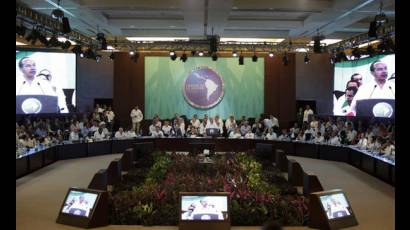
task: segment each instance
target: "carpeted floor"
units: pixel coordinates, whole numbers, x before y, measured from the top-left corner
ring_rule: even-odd
[[[16,181],[16,230],[60,230],[79,229],[55,223],[60,207],[68,188],[73,186],[82,187],[87,187],[95,172],[108,166],[110,161],[121,156],[121,153],[103,156],[59,161]],[[346,192],[360,225],[349,229],[359,230],[393,230],[395,215],[395,188],[353,167],[343,163],[296,157],[289,157],[299,161],[305,171],[310,171],[317,175],[325,189],[341,188]],[[97,229],[106,230],[118,229],[123,230],[150,230],[154,229],[167,230],[177,230],[175,226],[166,227],[118,226],[109,226]],[[232,227],[233,230],[257,230],[261,227]],[[284,230],[301,230],[310,228],[304,227],[288,227]]]

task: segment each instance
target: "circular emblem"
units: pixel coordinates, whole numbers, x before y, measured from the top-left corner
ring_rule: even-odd
[[[391,117],[393,113],[393,109],[391,105],[385,102],[381,102],[374,105],[374,106],[372,110],[375,117]]]
[[[34,98],[29,98],[25,100],[24,100],[21,106],[22,111],[26,114],[35,114],[40,112],[42,108],[42,104],[41,103],[38,99]]]
[[[224,93],[224,87],[222,79],[215,71],[208,67],[199,67],[195,69],[186,77],[183,90],[185,98],[190,105],[196,108],[205,109],[211,108],[218,104],[222,100]]]

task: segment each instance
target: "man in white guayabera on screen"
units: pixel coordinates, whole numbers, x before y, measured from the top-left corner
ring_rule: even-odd
[[[31,57],[27,56],[20,59],[18,65],[21,72],[23,76],[17,76],[16,81],[16,96],[21,95],[37,95],[58,96],[58,106],[61,112],[66,113],[68,112],[64,93],[61,88],[57,88],[57,87],[51,84],[51,72],[43,70],[40,74],[36,75],[37,74],[36,63]]]
[[[191,217],[192,215],[192,219],[196,219],[198,218],[202,220],[215,220],[215,219],[219,220],[223,220],[223,215],[221,211],[217,209],[217,207],[213,204],[209,202],[207,198],[204,198],[200,200],[200,204],[197,204],[192,212]]]
[[[377,60],[370,65],[370,71],[374,78],[374,81],[368,83],[361,86],[358,91],[355,95],[351,104],[352,115],[356,115],[356,106],[358,100],[375,99],[395,99],[395,85],[392,81],[387,81],[388,74],[387,65],[381,61]]]
[[[214,82],[212,80],[206,79],[199,75],[200,74],[195,73],[196,76],[200,79],[204,80],[206,82],[204,83],[207,90],[207,99],[209,102],[209,97],[218,89],[218,85]]]

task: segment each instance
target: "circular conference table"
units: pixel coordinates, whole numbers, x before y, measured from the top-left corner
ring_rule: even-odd
[[[16,179],[28,174],[48,165],[60,160],[94,156],[116,153],[122,153],[127,149],[133,147],[133,143],[152,142],[155,150],[167,151],[184,152],[190,151],[194,148],[201,147],[210,148],[216,152],[245,152],[249,150],[257,150],[263,143],[265,147],[271,145],[273,155],[276,149],[282,149],[288,155],[319,159],[344,162],[360,169],[376,177],[395,187],[395,162],[379,155],[365,150],[361,150],[351,146],[338,146],[323,144],[317,144],[306,142],[284,141],[256,139],[240,139],[218,138],[163,138],[141,137],[139,138],[118,140],[116,139],[85,143],[67,143],[61,144],[35,151],[31,151],[24,155],[16,159]]]

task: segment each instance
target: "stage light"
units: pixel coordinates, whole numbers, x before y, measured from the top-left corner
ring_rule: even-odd
[[[114,60],[115,58],[114,52],[112,52],[109,57],[110,60]]]
[[[237,57],[237,52],[234,50],[232,54],[233,57]]]
[[[239,63],[239,65],[244,65],[244,56],[243,58],[242,53],[239,57],[238,61]]]
[[[202,52],[201,50],[198,54],[199,56],[203,56],[204,54],[203,50]]]
[[[356,59],[360,59],[361,56],[361,52],[359,48],[357,47],[356,47],[352,50],[352,54],[355,58]]]
[[[71,29],[68,18],[67,17],[63,17],[62,20],[62,27],[61,31],[63,34],[67,34],[71,32]]]
[[[79,58],[83,58],[84,57],[84,53],[81,52],[79,56],[81,57]]]
[[[188,58],[186,54],[184,52],[181,57],[180,56],[180,60],[183,62],[186,62]]]
[[[58,20],[64,17],[64,12],[62,10],[58,9],[54,9],[51,14],[52,18]]]
[[[65,50],[71,47],[71,45],[72,45],[70,41],[66,40],[63,44],[62,42],[61,48]]]
[[[286,66],[288,65],[288,61],[289,62],[287,53],[285,51],[285,53],[282,59],[283,64]]]
[[[99,54],[98,53],[95,57],[96,62],[100,62],[102,58],[103,57]]]
[[[258,58],[255,52],[253,56],[252,55],[252,60],[253,62],[257,62]]]
[[[170,59],[173,61],[175,61],[177,57],[177,55],[175,51],[171,51],[170,54]]]
[[[269,52],[268,56],[271,58],[275,57],[274,56],[274,53],[273,52]]]
[[[211,57],[212,59],[212,61],[217,61],[218,58],[217,53],[213,53]]]
[[[304,59],[305,64],[308,64],[310,61],[308,54],[309,53],[306,53]]]
[[[23,25],[19,26],[16,26],[16,34],[20,37],[24,37],[26,33],[27,28]]]

